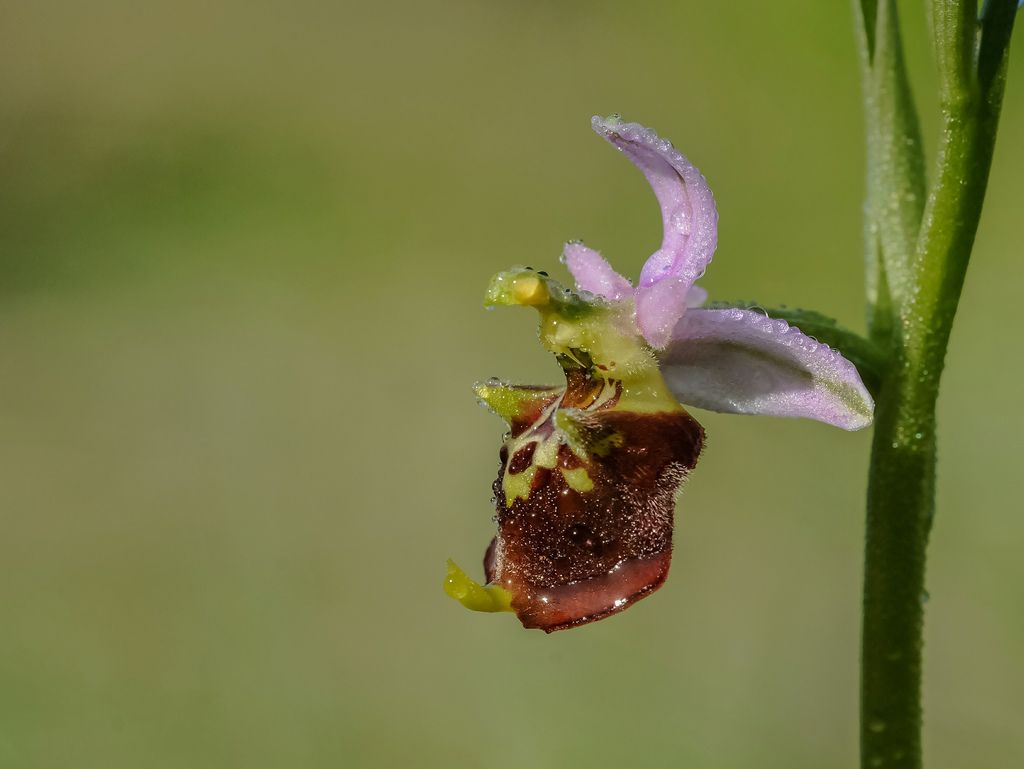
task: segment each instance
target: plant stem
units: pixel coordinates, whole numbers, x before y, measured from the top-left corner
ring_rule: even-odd
[[[909,420],[905,409],[907,384],[887,378],[876,404],[876,418],[869,475],[865,548],[861,694],[861,755],[863,767],[921,767],[920,721],[921,717],[920,693],[925,553],[928,527],[934,504],[934,409],[928,426],[921,425],[920,439],[903,440]]]
[[[861,736],[862,768],[917,769],[921,768],[921,665],[926,547],[935,505],[936,405],[945,355],[984,200],[1002,98],[1009,38],[1014,18],[1014,0],[999,0],[979,28],[975,23],[975,4],[938,0],[933,11],[940,74],[943,128],[937,179],[929,195],[909,273],[909,290],[894,301],[890,365],[884,374],[878,399],[868,487],[863,610]]]

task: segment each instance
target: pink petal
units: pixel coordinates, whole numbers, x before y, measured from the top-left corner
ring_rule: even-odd
[[[735,309],[711,310],[695,309],[687,312],[676,328],[671,342],[661,357],[662,372],[669,387],[681,402],[720,412],[809,418],[849,430],[861,429],[872,422],[874,404],[853,364],[826,345],[817,342],[782,320],[774,320],[754,311]]]
[[[562,259],[574,277],[578,288],[616,301],[624,299],[632,295],[633,287],[627,279],[616,272],[600,254],[577,241],[570,241],[564,248]]]
[[[663,220],[663,239],[661,248],[648,259],[641,273],[638,291],[638,319],[642,329],[649,329],[654,337],[647,340],[657,347],[663,345],[685,309],[685,299],[688,289],[704,272],[714,253],[717,243],[717,213],[713,197],[706,181],[697,169],[667,141],[661,139],[651,130],[635,123],[623,123],[616,117],[604,119],[595,116],[592,120],[594,130],[624,153],[644,173],[658,200]],[[641,302],[640,298],[664,280],[677,280],[683,288],[657,292],[649,301]],[[652,315],[646,320],[641,313],[640,306]]]

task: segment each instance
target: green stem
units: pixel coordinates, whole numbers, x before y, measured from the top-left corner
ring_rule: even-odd
[[[921,438],[908,441],[899,440],[908,423],[902,383],[886,379],[876,405],[876,417],[869,475],[865,551],[861,676],[861,767],[921,767],[920,723],[921,715],[920,695],[924,581],[927,533],[934,498],[934,410],[929,426],[922,426]]]
[[[909,290],[895,301],[890,365],[881,380],[869,474],[863,607],[861,739],[863,768],[919,769],[921,767],[921,664],[926,547],[934,510],[936,442],[935,410],[945,355],[983,203],[997,130],[1015,0],[997,0],[978,31],[974,3],[937,0],[933,12],[940,77],[943,127],[936,182],[930,191],[909,273]]]

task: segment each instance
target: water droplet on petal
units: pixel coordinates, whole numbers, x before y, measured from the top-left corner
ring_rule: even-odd
[[[690,232],[692,227],[690,212],[683,207],[674,212],[670,218],[670,225],[680,233],[687,236]]]

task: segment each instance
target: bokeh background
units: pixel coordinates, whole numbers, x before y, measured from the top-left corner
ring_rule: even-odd
[[[536,343],[532,314],[481,310],[488,275],[516,262],[558,273],[562,241],[580,236],[633,275],[660,240],[658,212],[640,174],[588,130],[591,114],[616,112],[656,127],[699,164],[714,188],[721,213],[720,250],[704,282],[713,297],[817,308],[862,329],[861,207],[864,152],[852,15],[845,3],[567,2],[137,2],[100,0],[0,4],[0,767],[14,769],[345,767],[547,768],[696,767],[855,767],[862,511],[869,433],[847,434],[815,424],[699,413],[710,443],[679,504],[674,572],[662,592],[609,621],[551,636],[521,630],[512,617],[468,614],[440,592],[446,557],[475,569],[492,532],[489,498],[502,426],[474,403],[470,383],[494,375],[530,382],[557,381],[558,371]],[[1024,765],[1024,518],[1021,514],[1020,197],[1024,163],[1024,56],[1014,56],[986,213],[952,345],[941,405],[940,503],[929,565],[925,740],[931,768]],[[900,3],[929,150],[935,147],[933,78],[922,8]]]

